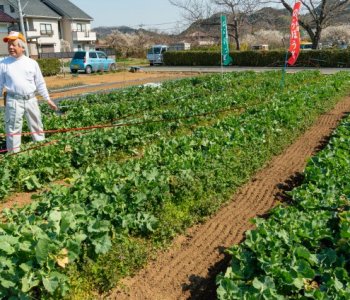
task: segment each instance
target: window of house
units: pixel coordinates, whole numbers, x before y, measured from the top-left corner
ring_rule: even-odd
[[[40,31],[41,35],[49,35],[49,36],[53,35],[52,26],[52,24],[48,24],[42,23],[40,25]]]
[[[86,31],[86,24],[78,23],[76,24],[77,28],[77,31],[81,32]]]
[[[10,6],[10,12],[13,13],[15,12],[15,8],[11,5]]]
[[[0,5],[0,11],[4,11],[4,5]]]
[[[25,26],[26,31],[36,31],[35,27],[34,29],[34,24],[32,19],[30,19],[24,24]],[[28,23],[28,27],[27,25]]]

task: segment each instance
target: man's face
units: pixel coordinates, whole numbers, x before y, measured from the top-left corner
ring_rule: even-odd
[[[8,51],[10,56],[17,58],[23,55],[24,49],[20,46],[18,44],[18,40],[10,41],[9,39],[8,44]]]

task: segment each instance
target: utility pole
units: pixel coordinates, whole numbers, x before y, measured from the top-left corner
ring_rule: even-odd
[[[26,42],[27,40],[27,36],[24,24],[22,7],[21,4],[21,0],[15,0],[17,3],[17,5],[11,0],[7,0],[8,3],[12,6],[17,6],[18,14],[19,18],[20,26],[20,30],[25,38]],[[27,56],[29,56],[30,55],[29,50],[27,43],[25,45],[25,51]],[[29,2],[28,0],[24,6],[25,7]]]
[[[27,37],[25,28],[23,18],[23,14],[22,10],[21,1],[19,0],[17,0],[18,11],[19,15],[20,27],[20,29],[25,38],[26,42],[27,41]],[[25,48],[27,56],[29,56],[30,55],[29,50],[27,43]]]
[[[19,15],[20,25],[20,29],[23,34],[25,38],[26,39],[27,39],[26,37],[26,33],[24,25],[23,16],[21,4],[20,0],[17,0],[17,3]]]

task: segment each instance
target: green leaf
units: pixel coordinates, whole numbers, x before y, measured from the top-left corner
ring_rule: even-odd
[[[24,179],[24,183],[26,187],[27,190],[30,191],[35,190],[41,188],[42,185],[40,183],[36,175],[32,175]]]
[[[32,264],[31,262],[29,263],[23,263],[19,265],[21,266],[19,266],[23,271],[27,273],[31,271],[32,269]]]
[[[15,248],[11,246],[8,242],[2,242],[0,245],[0,250],[2,250],[4,252],[9,255],[13,254],[15,252]]]
[[[3,278],[1,278],[0,281],[1,285],[5,288],[8,289],[16,286],[16,284],[12,281],[7,280]]]
[[[340,281],[335,277],[334,280],[334,286],[337,291],[342,291],[344,288],[344,286],[342,282]]]
[[[75,222],[74,214],[71,212],[65,212],[62,214],[61,225],[60,232],[64,233],[68,231],[69,228],[75,229],[76,225],[76,220]]]
[[[60,232],[60,223],[62,215],[60,211],[54,210],[55,211],[51,211],[49,215],[48,220],[54,228],[54,232],[57,234],[61,233]]]
[[[101,220],[91,220],[90,225],[89,223],[88,229],[87,227],[89,233],[94,233],[107,232],[109,231],[110,223],[109,221],[105,220],[99,221]]]
[[[268,276],[264,277],[264,282],[262,282],[257,278],[255,277],[253,281],[253,284],[254,288],[258,289],[260,292],[261,293],[266,290],[275,288],[275,286],[274,282],[272,278]]]
[[[295,278],[293,282],[293,285],[300,290],[301,289],[304,287],[304,283],[303,279],[299,278]]]
[[[300,277],[311,279],[315,277],[315,273],[313,269],[311,268],[309,263],[306,261],[302,259],[300,259],[296,262],[296,266],[293,269],[298,272]]]
[[[88,236],[82,233],[76,233],[74,236],[76,242],[80,244],[81,243],[86,240],[87,237]]]
[[[107,233],[100,238],[94,239],[92,242],[92,243],[95,247],[95,253],[98,254],[103,254],[107,253],[110,249],[112,245],[110,238]]]
[[[295,249],[295,253],[298,258],[303,258],[307,260],[309,259],[310,255],[310,253],[307,248],[303,247],[298,247]]]
[[[0,244],[4,242],[6,242],[10,244],[10,245],[14,245],[18,244],[19,237],[15,237],[10,235],[0,235]]]
[[[159,173],[157,169],[155,168],[154,168],[149,172],[144,171],[143,174],[149,182],[150,181],[155,181],[155,180]]]
[[[51,294],[53,294],[58,287],[59,285],[59,281],[57,277],[55,276],[51,276],[53,277],[44,277],[43,280],[43,284],[46,290]]]
[[[293,282],[293,277],[290,272],[289,272],[285,270],[283,270],[280,275],[281,279],[287,284],[292,284]]]
[[[34,273],[29,273],[31,274],[26,274],[22,279],[22,287],[21,291],[25,293],[29,292],[32,288],[38,286],[40,282],[41,281],[36,278]]]
[[[54,210],[50,212],[48,219],[48,221],[51,221],[57,223],[55,222],[60,222],[62,215],[62,213],[60,211]]]
[[[41,266],[44,265],[47,260],[49,253],[49,249],[50,241],[48,240],[39,240],[35,248],[35,252],[36,258],[38,262]]]
[[[265,289],[265,285],[257,278],[254,278],[253,283],[253,287],[260,291],[263,291]]]
[[[19,243],[19,250],[23,251],[24,252],[30,252],[32,251],[31,247],[32,245],[29,241],[25,241],[21,243]]]

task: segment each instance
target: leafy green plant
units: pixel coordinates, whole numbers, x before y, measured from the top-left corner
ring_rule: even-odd
[[[350,167],[350,151],[348,145],[350,138],[349,130],[350,118],[346,119],[336,131],[328,146],[316,156],[311,159],[305,171],[305,181],[300,187],[296,188],[290,193],[294,204],[290,206],[280,206],[274,209],[267,220],[259,219],[255,220],[257,228],[246,233],[246,240],[240,245],[234,246],[228,251],[232,256],[232,261],[226,272],[217,277],[218,289],[217,288],[218,299],[348,299],[350,295],[349,273],[350,211],[349,185]]]
[[[32,204],[17,210],[5,211],[2,217],[0,236],[4,236],[3,247],[0,251],[1,271],[1,296],[5,298],[38,295],[43,298],[64,297],[67,293],[70,283],[80,281],[65,269],[73,264],[79,265],[104,259],[106,269],[102,267],[102,263],[80,271],[84,274],[94,274],[95,287],[101,290],[108,289],[123,274],[142,264],[143,259],[136,260],[131,257],[124,261],[127,266],[114,273],[109,267],[119,269],[117,261],[110,265],[105,260],[118,246],[117,242],[123,240],[127,246],[127,241],[146,240],[155,245],[169,241],[174,235],[214,211],[242,184],[275,154],[281,151],[315,120],[318,115],[331,107],[337,100],[338,95],[348,90],[349,75],[345,73],[324,77],[315,71],[291,75],[286,85],[295,88],[275,93],[281,75],[277,72],[262,74],[247,73],[243,74],[230,74],[221,79],[221,75],[168,83],[162,88],[134,88],[111,94],[105,97],[91,96],[69,106],[63,120],[50,116],[54,128],[61,128],[93,124],[100,118],[101,124],[118,116],[124,117],[128,110],[136,120],[161,120],[153,123],[101,130],[82,135],[64,135],[64,139],[56,144],[15,156],[4,156],[1,163],[0,173],[6,183],[3,196],[18,188],[35,189],[58,178],[71,178],[67,186],[58,185],[41,194]],[[304,259],[294,267],[303,268],[311,274],[301,248],[297,255]],[[203,122],[203,118],[195,115],[224,109],[233,108],[224,113],[212,114]],[[265,285],[272,289],[271,279],[258,279],[256,286]],[[133,251],[138,254],[140,247],[132,246]],[[326,231],[322,235],[327,238],[330,232]],[[53,139],[60,138],[62,134],[56,134]]]

